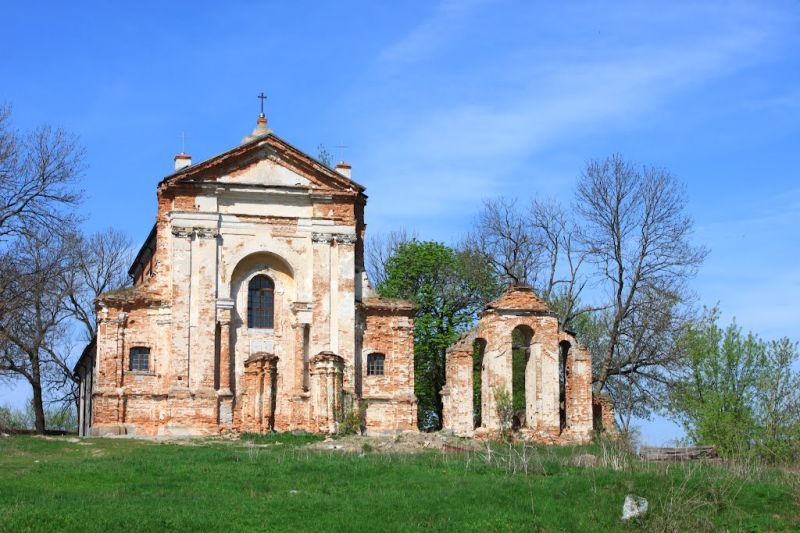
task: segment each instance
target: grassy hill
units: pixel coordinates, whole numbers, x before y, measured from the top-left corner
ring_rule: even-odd
[[[800,526],[797,473],[757,468],[643,463],[610,446],[513,448],[499,444],[479,452],[395,454],[366,451],[354,454],[312,451],[303,446],[314,438],[273,435],[249,441],[196,441],[164,443],[119,439],[42,438],[22,436],[0,438],[0,531],[219,530],[319,530],[546,530],[550,531],[623,530],[797,530]],[[627,524],[620,520],[623,500],[629,492],[649,499],[651,512],[640,522]],[[599,459],[596,467],[573,466],[578,456],[589,452]]]

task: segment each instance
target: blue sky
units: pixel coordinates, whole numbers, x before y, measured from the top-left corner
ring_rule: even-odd
[[[618,152],[633,160],[666,168],[686,182],[698,241],[712,250],[694,285],[701,303],[722,305],[723,317],[769,338],[786,335],[800,340],[800,178],[797,160],[800,148],[800,6],[795,2],[525,2],[476,0],[433,2],[83,2],[14,2],[4,5],[0,32],[0,101],[13,103],[16,126],[25,129],[47,121],[78,133],[87,149],[89,167],[85,175],[87,229],[117,226],[138,241],[145,239],[155,214],[155,184],[172,169],[172,158],[181,148],[181,131],[186,133],[186,150],[197,162],[234,146],[254,127],[260,90],[268,93],[266,112],[275,133],[314,156],[322,143],[338,156],[335,146],[343,143],[356,180],[368,186],[368,231],[413,228],[423,237],[455,242],[469,227],[483,198],[499,195],[552,197],[570,203],[576,177],[587,160]],[[645,438],[656,443],[678,434],[668,423],[657,421],[643,424]],[[26,392],[0,389],[0,401],[18,401]]]

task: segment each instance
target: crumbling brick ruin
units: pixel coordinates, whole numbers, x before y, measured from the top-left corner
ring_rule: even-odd
[[[357,411],[367,432],[380,434],[416,429],[417,405],[414,390],[413,306],[407,301],[379,298],[371,289],[364,270],[365,188],[350,179],[351,167],[342,161],[334,171],[272,134],[262,114],[255,130],[237,147],[195,165],[185,153],[175,157],[175,172],[158,183],[156,222],[129,271],[134,287],[102,295],[97,299],[98,334],[75,367],[81,379],[79,421],[81,435],[202,435],[241,431],[302,430],[325,433],[336,432],[348,409]],[[447,357],[447,383],[444,392],[444,428],[463,436],[488,435],[499,428],[493,391],[498,387],[512,388],[512,331],[522,343],[517,350],[524,351],[524,406],[517,418],[522,432],[544,442],[584,442],[592,431],[591,356],[570,333],[563,331],[545,305],[527,288],[515,287],[487,307],[474,331],[451,348]],[[595,417],[606,416],[598,403]]]
[[[497,299],[486,306],[475,329],[464,336],[448,350],[446,365],[447,382],[442,392],[444,408],[443,428],[462,436],[495,436],[502,428],[498,417],[496,396],[500,390],[506,390],[518,406],[514,415],[514,427],[524,438],[545,443],[578,443],[590,440],[593,427],[591,355],[572,334],[562,329],[548,307],[528,286],[513,286]]]

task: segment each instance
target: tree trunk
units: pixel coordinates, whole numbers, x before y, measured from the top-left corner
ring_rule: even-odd
[[[32,401],[35,415],[35,429],[36,433],[42,435],[45,431],[45,420],[41,382],[37,379],[36,383],[32,383],[33,395]],[[38,379],[38,372],[36,372],[36,376]]]
[[[31,377],[30,381],[33,393],[32,401],[35,417],[35,430],[37,434],[43,435],[45,431],[45,420],[43,402],[43,393],[42,388],[40,363],[38,347],[28,353],[31,365]]]

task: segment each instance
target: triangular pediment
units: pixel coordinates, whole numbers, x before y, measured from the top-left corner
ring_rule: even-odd
[[[245,143],[223,153],[175,172],[164,179],[161,184],[170,184],[182,182],[215,182],[251,186],[303,188],[320,191],[360,193],[366,190],[363,186],[324,165],[271,133]]]

